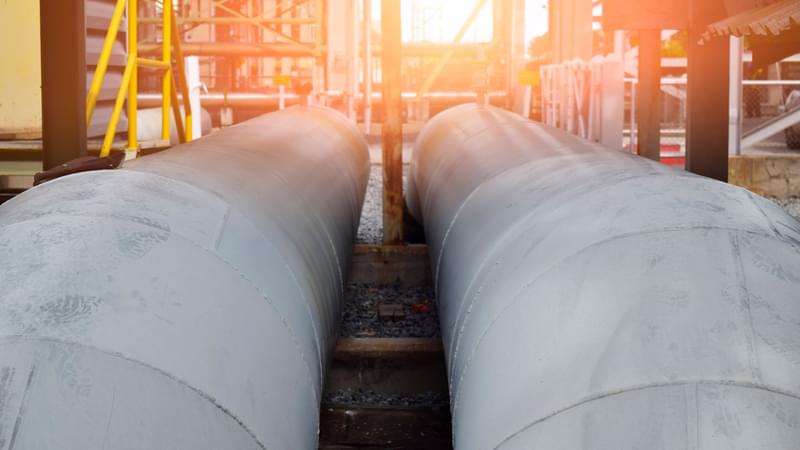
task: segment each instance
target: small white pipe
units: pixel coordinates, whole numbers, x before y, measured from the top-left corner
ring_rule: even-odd
[[[743,71],[743,41],[741,37],[730,36],[730,73],[729,128],[729,155],[741,155],[742,125],[742,107],[743,91],[742,87]]]

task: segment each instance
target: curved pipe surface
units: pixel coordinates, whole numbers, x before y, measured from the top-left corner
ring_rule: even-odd
[[[775,205],[742,189],[680,171],[622,152],[607,150],[501,110],[466,104],[436,116],[421,132],[414,153],[408,202],[413,215],[423,222],[431,251],[448,367],[456,449],[747,449],[751,448],[794,449],[800,441],[800,225]]]
[[[123,169],[71,175],[33,188],[0,207],[0,438],[9,448],[94,449],[316,449],[320,396],[324,375],[337,332],[344,276],[359,218],[369,170],[368,150],[362,135],[343,116],[322,108],[303,107],[266,115],[158,154],[128,162]]]

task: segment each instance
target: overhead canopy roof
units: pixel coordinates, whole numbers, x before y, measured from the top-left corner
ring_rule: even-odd
[[[794,0],[782,0],[770,5],[749,10],[709,25],[708,30],[704,35],[705,41],[715,35],[721,36],[726,35],[742,36],[757,35],[766,36],[771,35],[776,36],[789,30],[794,27],[800,27],[800,1]]]
[[[800,0],[780,0],[767,6],[751,9],[711,24],[703,36],[703,41],[707,41],[716,36],[748,36],[753,54],[753,69],[766,66],[800,52]]]

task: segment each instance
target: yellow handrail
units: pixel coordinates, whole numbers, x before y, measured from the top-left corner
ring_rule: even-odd
[[[144,58],[138,58],[137,61],[138,66],[146,68],[151,68],[156,69],[167,70],[171,68],[171,64],[167,62],[160,60],[156,60]]]
[[[138,96],[138,67],[163,70],[162,87],[162,141],[170,141],[170,112],[174,113],[179,142],[186,142],[191,139],[192,116],[179,35],[171,0],[163,0],[162,29],[163,40],[161,60],[138,58],[138,9],[137,0],[117,0],[95,73],[93,77],[87,97],[87,125],[90,123],[109,63],[115,40],[119,31],[126,5],[128,10],[128,55],[125,68],[101,149],[100,156],[107,156],[110,152],[125,101],[127,96],[128,130],[127,149],[138,150],[137,130]],[[185,128],[178,102],[176,82],[173,68],[172,51],[173,45],[175,49],[177,76],[181,77],[181,91],[185,117]]]
[[[186,135],[181,118],[181,112],[180,107],[178,101],[176,84],[174,76],[170,76],[171,90],[171,99],[172,111],[176,124],[176,131],[180,142],[186,142]]]
[[[108,156],[113,142],[125,98],[125,94],[130,84],[131,75],[137,65],[130,54],[124,71],[123,76],[108,125],[100,153],[100,157]]]
[[[175,53],[176,68],[181,77],[182,82],[180,86],[185,117],[185,125],[186,137],[180,141],[185,142],[192,140],[193,116],[191,109],[191,102],[189,96],[189,90],[186,78],[186,71],[184,65],[184,57],[180,42],[180,35],[178,31],[177,21],[173,10],[171,8],[172,20],[172,29],[173,45]]]
[[[171,92],[171,84],[172,72],[171,68],[172,18],[172,0],[163,0],[163,9],[162,13],[163,17],[162,34],[162,60],[171,66],[164,72],[162,80],[162,132],[161,137],[163,141],[170,141],[170,120],[169,116],[170,112]]]
[[[128,87],[128,138],[127,149],[135,152],[139,148],[138,141],[138,66],[139,62],[138,53],[138,0],[128,0],[128,54],[132,59],[128,62],[133,64],[133,68]]]

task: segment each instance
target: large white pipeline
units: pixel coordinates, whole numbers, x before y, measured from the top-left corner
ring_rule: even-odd
[[[367,147],[359,131],[337,112],[304,106],[266,115],[159,154],[126,163],[124,169],[74,174],[33,188],[0,207],[0,449],[120,450],[125,449],[316,449],[321,390],[340,315],[339,303],[370,168]]]
[[[739,188],[666,167],[626,153],[604,149],[498,109],[467,105],[439,114],[422,130],[414,153],[408,201],[412,214],[424,223],[434,269],[448,366],[455,449],[634,449],[661,450],[800,449],[800,224],[772,203]]]

